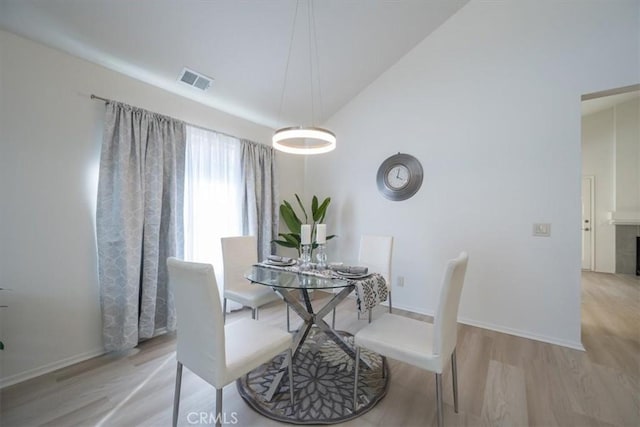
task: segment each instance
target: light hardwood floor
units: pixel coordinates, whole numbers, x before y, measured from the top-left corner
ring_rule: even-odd
[[[460,413],[454,414],[449,372],[444,377],[445,424],[449,426],[611,426],[640,426],[640,282],[636,277],[588,273],[583,273],[583,342],[587,351],[583,352],[468,326],[459,325],[458,366],[460,390]],[[0,426],[33,426],[38,425],[169,426],[171,419],[175,372],[175,336],[167,335],[147,341],[128,354],[102,356],[2,390],[0,394]],[[373,410],[344,426],[423,426],[435,424],[435,388],[433,375],[391,360],[391,381],[387,395]],[[203,413],[207,416],[214,411],[215,394],[212,388],[185,369],[183,383],[180,425],[190,425]],[[265,426],[284,425],[262,417],[249,408],[239,396],[234,384],[224,388],[224,409],[230,421],[237,420],[237,426]],[[337,326],[353,333],[366,324],[366,320],[356,320],[353,300],[347,299],[338,309]],[[285,328],[284,306],[280,302],[261,310],[261,320]],[[251,315],[247,309],[230,315],[229,321]],[[417,319],[424,316],[404,313]],[[318,299],[313,305],[324,303]]]

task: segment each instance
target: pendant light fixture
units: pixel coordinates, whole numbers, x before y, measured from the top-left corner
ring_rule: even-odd
[[[313,125],[315,118],[315,101],[313,80],[312,51],[315,52],[316,60],[319,103],[321,104],[319,71],[317,37],[315,25],[315,16],[313,8],[313,0],[307,0],[309,52],[309,65],[311,96],[311,126],[284,127],[275,131],[272,139],[273,147],[278,150],[294,154],[319,154],[331,151],[336,148],[336,135],[329,130]],[[279,118],[281,113],[287,81],[287,77],[293,44],[300,0],[297,0],[291,37],[285,70],[285,74],[279,109]]]

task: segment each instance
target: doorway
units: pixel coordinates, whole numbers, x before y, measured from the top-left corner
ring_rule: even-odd
[[[592,355],[613,361],[611,354],[617,353],[604,354],[600,351],[604,342],[612,345],[615,340],[628,336],[624,329],[636,324],[637,304],[628,305],[628,301],[636,299],[640,280],[617,267],[628,254],[620,250],[627,248],[622,244],[622,232],[627,230],[627,226],[618,221],[618,215],[636,212],[640,220],[640,128],[637,118],[640,114],[640,84],[583,95],[581,106],[581,143],[582,155],[581,190],[581,291],[582,302],[581,321],[583,346],[589,351],[597,349]],[[634,236],[640,236],[640,221]],[[612,325],[626,325],[617,331]],[[630,367],[637,361],[630,361]]]

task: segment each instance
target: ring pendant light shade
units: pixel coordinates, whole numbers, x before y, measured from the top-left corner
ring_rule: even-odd
[[[327,153],[335,149],[337,140],[334,133],[326,129],[313,126],[300,126],[296,127],[286,127],[276,130],[272,138],[272,144],[275,149],[286,153],[306,155]],[[315,27],[315,17],[313,7],[313,0],[307,0],[308,10],[309,52],[309,64],[311,91],[311,118],[313,123],[314,117],[314,96],[312,58],[312,41],[315,48],[316,64],[319,70],[317,55],[318,57],[317,39]],[[287,76],[293,43],[300,0],[297,0],[291,36],[291,42],[287,59],[279,113],[281,112],[287,80]],[[320,96],[320,86],[319,71],[317,71],[318,91]]]
[[[276,130],[272,139],[274,148],[287,153],[296,154],[320,154],[332,151],[336,146],[336,136],[330,131],[322,128],[314,127],[289,127]]]

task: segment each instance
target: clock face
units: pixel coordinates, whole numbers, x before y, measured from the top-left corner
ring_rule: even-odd
[[[383,161],[378,170],[376,178],[378,189],[383,196],[388,199],[394,201],[400,201],[405,200],[413,196],[418,191],[421,186],[423,178],[423,169],[418,159],[410,155],[402,153],[399,153],[390,157]]]
[[[388,171],[386,175],[386,183],[390,188],[395,189],[400,189],[404,187],[408,184],[409,180],[409,169],[405,165],[399,164],[391,167]]]

